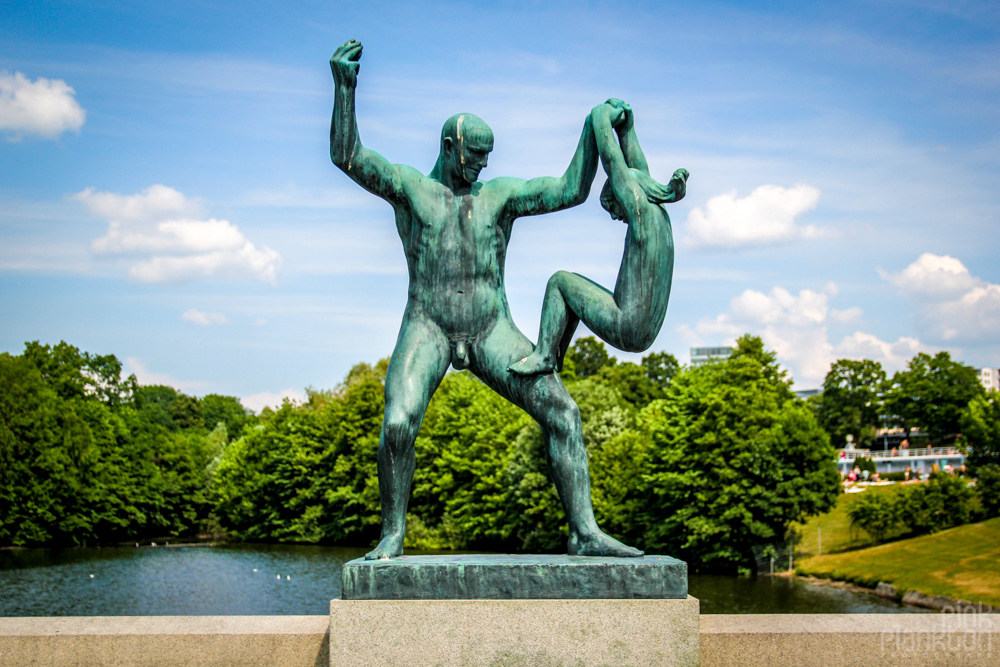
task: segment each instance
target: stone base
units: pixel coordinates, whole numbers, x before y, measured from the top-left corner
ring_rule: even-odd
[[[683,599],[500,600],[333,600],[331,604],[330,665],[651,665],[699,665],[699,601],[689,596]]]
[[[347,600],[420,600],[587,599],[683,599],[687,597],[687,564],[675,558],[652,555],[639,558],[619,558],[558,555],[464,555],[406,556],[383,560],[356,559],[344,564],[342,572],[342,599]]]

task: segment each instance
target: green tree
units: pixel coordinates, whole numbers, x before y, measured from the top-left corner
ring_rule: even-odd
[[[238,398],[216,394],[208,394],[200,399],[202,418],[205,428],[214,429],[220,424],[224,424],[227,435],[234,438],[239,436],[246,426],[256,423],[256,419],[252,412],[241,404]]]
[[[681,367],[674,355],[664,352],[652,353],[642,358],[641,364],[648,378],[664,392]]]
[[[647,405],[650,401],[665,397],[664,388],[651,379],[642,366],[629,362],[622,362],[602,367],[594,377],[619,391],[623,398],[634,406],[641,407]]]
[[[888,396],[889,405],[908,431],[916,427],[924,428],[933,442],[939,442],[959,434],[961,416],[970,401],[984,392],[975,369],[952,360],[947,352],[941,352],[933,357],[921,352],[909,361],[908,368],[895,374]]]
[[[961,414],[959,420],[962,437],[962,445],[968,450],[967,462],[974,471],[982,466],[991,466],[1000,468],[1000,399],[994,394],[983,393],[971,399]]]
[[[122,377],[122,365],[114,355],[92,355],[62,341],[53,347],[34,341],[25,344],[24,358],[38,369],[46,383],[63,399],[92,395],[111,407],[130,404],[137,384],[135,376]]]
[[[495,550],[504,548],[514,531],[512,517],[508,515],[508,488],[505,475],[515,453],[513,445],[523,429],[531,423],[530,417],[469,373],[453,373],[446,377],[431,401],[417,443],[417,468],[410,511],[438,535],[441,542],[455,547]]]
[[[877,428],[882,406],[881,394],[887,379],[881,364],[867,359],[858,361],[842,359],[833,364],[824,381],[822,394],[818,404],[818,419],[836,447],[843,447],[849,434],[857,446],[863,446],[871,441]]]
[[[566,358],[571,364],[576,376],[580,378],[585,378],[596,374],[603,368],[614,365],[615,361],[607,351],[604,343],[591,336],[578,338],[567,350]]]
[[[672,380],[665,400],[652,402],[640,415],[640,422],[650,444],[649,468],[645,477],[646,499],[642,516],[647,550],[666,550],[709,568],[731,571],[752,565],[754,549],[783,539],[791,523],[830,508],[835,500],[839,481],[832,446],[809,408],[795,397],[786,374],[778,366],[774,353],[765,350],[760,339],[749,335],[740,338],[734,354],[724,361],[682,371]]]
[[[209,510],[204,498],[204,433],[188,431],[169,438],[167,428],[144,422],[132,403],[133,390],[114,389],[115,377],[120,378],[120,366],[111,354],[99,358],[62,343],[52,348],[28,342],[24,356],[0,355],[0,450],[0,544],[84,544],[150,535],[192,533]]]
[[[929,533],[966,523],[970,520],[972,511],[971,501],[974,493],[967,486],[964,478],[944,473],[932,473],[927,484],[914,485],[906,489],[901,496],[903,521],[917,534]]]
[[[347,544],[365,544],[378,537],[379,523],[376,454],[384,401],[384,386],[376,379],[370,377],[352,384],[337,395],[316,392],[316,400],[301,406],[286,402],[278,409],[262,416],[260,424],[245,431],[242,437],[227,445],[215,468],[212,493],[220,525],[243,539],[319,542]]]
[[[977,471],[976,492],[979,498],[983,514],[988,518],[1000,516],[1000,467],[989,465],[979,467]]]
[[[881,542],[892,531],[898,527],[900,523],[902,506],[895,498],[884,494],[866,493],[848,508],[848,515],[852,527],[859,527],[869,534],[876,544]]]

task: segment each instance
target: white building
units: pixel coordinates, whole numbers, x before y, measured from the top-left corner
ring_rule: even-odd
[[[691,366],[700,366],[715,360],[725,359],[732,355],[734,348],[718,346],[720,347],[690,347]]]
[[[1000,369],[992,368],[982,368],[980,371],[980,380],[987,391],[1000,391]]]

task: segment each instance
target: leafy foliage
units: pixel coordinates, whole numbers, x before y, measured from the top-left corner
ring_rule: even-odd
[[[202,402],[166,387],[139,387],[133,375],[123,379],[121,363],[112,355],[91,355],[63,342],[53,346],[29,342],[23,355],[0,354],[0,499],[0,545],[78,544],[196,533],[204,526],[212,509],[207,494],[211,465],[226,443],[226,429],[211,433],[204,427]],[[237,399],[217,397],[227,404]]]
[[[940,441],[960,433],[960,422],[963,411],[974,398],[982,395],[984,391],[973,368],[952,360],[946,351],[933,356],[921,352],[910,360],[907,369],[895,374],[887,398],[887,406],[898,418],[907,430],[917,427],[925,428],[932,441]]]
[[[599,341],[593,336],[578,338],[566,353],[566,360],[578,378],[585,378],[594,375],[607,366],[614,365],[615,361],[607,351],[603,343]]]
[[[670,385],[665,401],[656,401],[642,411],[640,419],[652,445],[643,519],[645,544],[649,549],[678,553],[704,566],[734,570],[751,562],[753,548],[783,539],[790,523],[832,507],[839,487],[833,450],[810,410],[792,394],[788,379],[778,367],[773,353],[765,351],[759,338],[744,335],[733,355],[724,361],[682,371]]]
[[[963,478],[943,473],[933,473],[928,483],[909,487],[906,492],[899,496],[905,523],[917,534],[929,533],[970,522],[972,493]]]
[[[960,425],[962,436],[962,443],[968,450],[968,463],[974,470],[982,466],[1000,467],[1000,400],[992,395],[980,394],[971,400],[960,415]]]
[[[878,362],[867,360],[858,361],[842,359],[833,364],[824,381],[822,393],[817,403],[819,421],[830,437],[835,446],[843,446],[849,434],[858,447],[873,439],[878,422],[882,401],[881,396],[886,380],[886,373]]]
[[[866,493],[847,509],[851,524],[864,530],[870,535],[875,543],[881,542],[885,536],[900,524],[902,507],[896,498],[882,494]]]

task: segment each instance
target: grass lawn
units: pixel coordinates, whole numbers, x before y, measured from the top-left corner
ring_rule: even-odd
[[[1000,606],[1000,517],[979,523],[969,524],[937,533],[853,551],[801,559],[796,566],[797,574],[827,577],[873,587],[880,581],[894,585],[901,591],[916,590],[926,594],[940,595]],[[824,530],[824,553],[826,549],[826,530]]]
[[[825,555],[848,549],[860,548],[873,544],[870,538],[864,530],[850,528],[850,520],[847,514],[848,508],[861,497],[869,493],[884,494],[897,494],[903,487],[898,483],[893,485],[877,487],[873,486],[863,493],[849,494],[842,494],[838,497],[836,505],[829,513],[809,518],[804,524],[794,524],[802,536],[802,542],[796,547],[797,558],[820,555],[820,533],[822,540],[822,554]],[[904,531],[900,530],[887,536],[888,540],[894,538]]]

